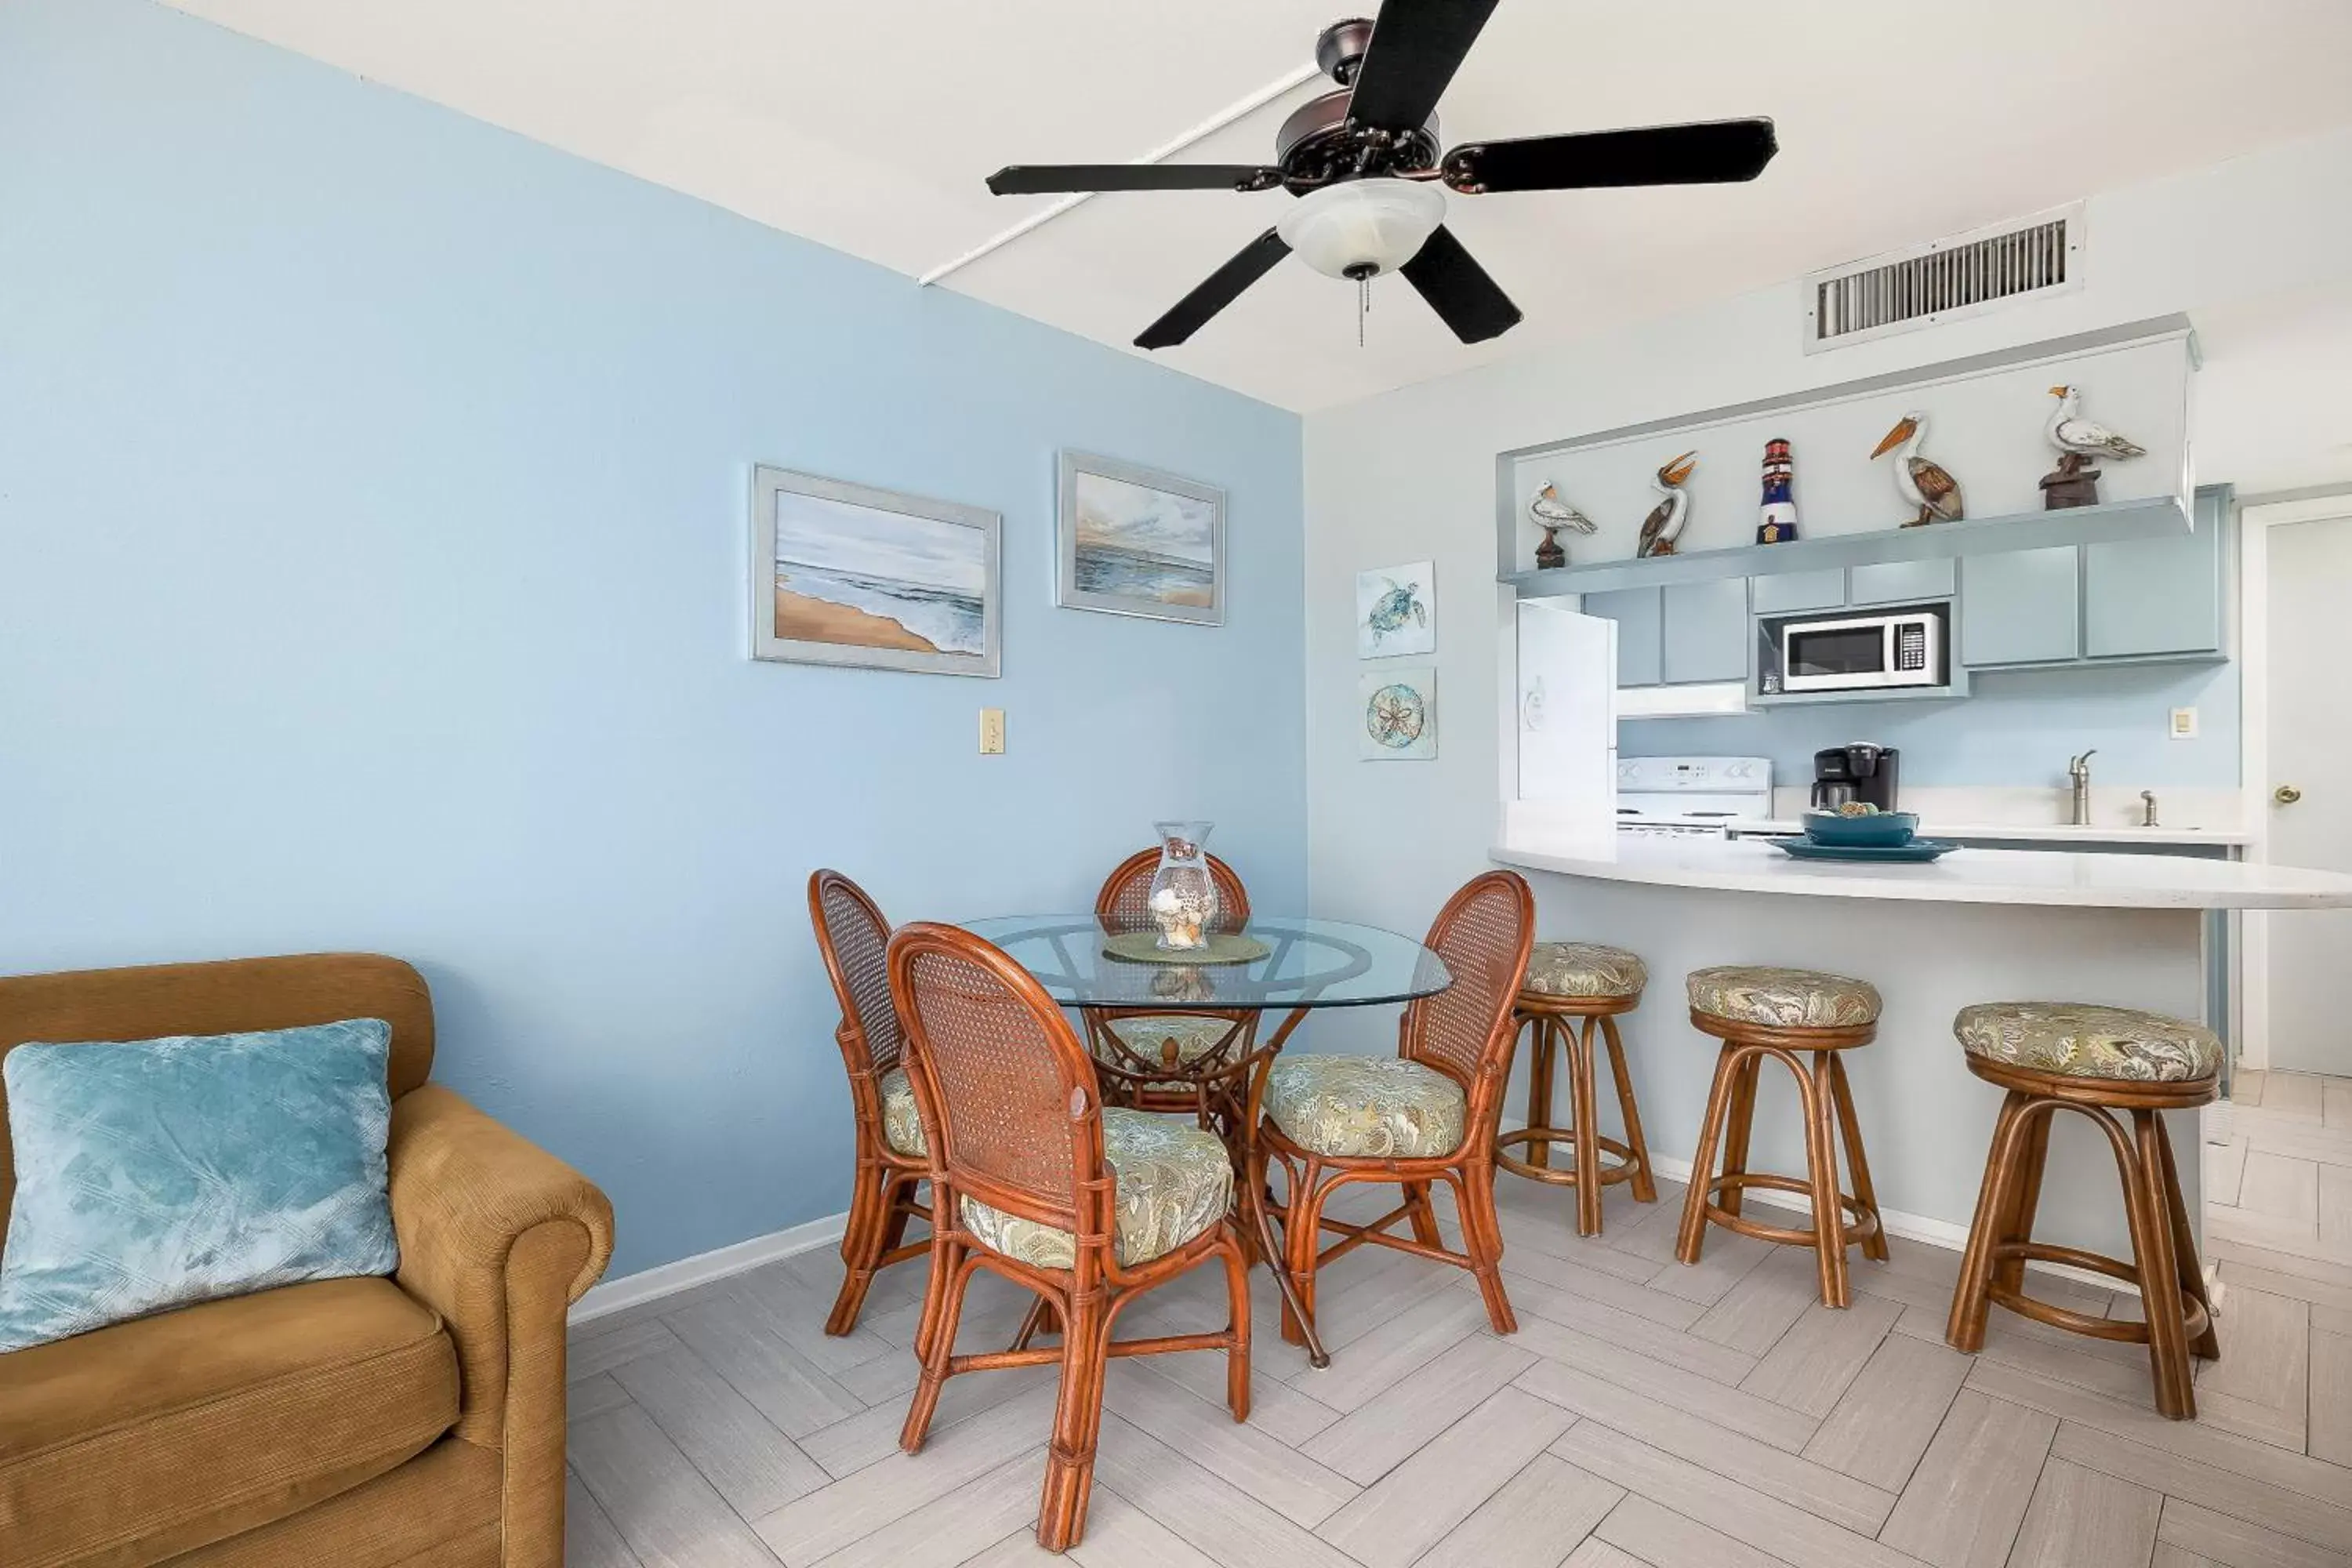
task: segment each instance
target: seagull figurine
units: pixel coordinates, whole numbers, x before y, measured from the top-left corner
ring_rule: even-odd
[[[1690,451],[1671,459],[1657,470],[1652,487],[1666,499],[1647,516],[1640,531],[1637,559],[1675,554],[1676,542],[1686,522],[1690,498],[1684,487],[1696,467],[1696,451]]]
[[[1916,516],[1901,526],[1915,527],[1940,521],[1958,521],[1965,515],[1959,484],[1944,468],[1919,455],[1927,418],[1923,414],[1913,412],[1905,414],[1871,454],[1874,459],[1900,447],[1895,474],[1896,488],[1905,500],[1918,510]]]
[[[2051,445],[2062,454],[2062,465],[2069,471],[2079,470],[2087,460],[2101,458],[2125,460],[2145,455],[2146,448],[2101,425],[2079,416],[2080,390],[2069,384],[2050,387],[2050,395],[2061,400],[2045,426],[2045,435]]]
[[[1538,568],[1555,568],[1566,565],[1566,553],[1557,536],[1563,527],[1587,536],[1596,531],[1597,523],[1560,499],[1553,484],[1547,479],[1528,503],[1528,514],[1546,537],[1536,552]]]

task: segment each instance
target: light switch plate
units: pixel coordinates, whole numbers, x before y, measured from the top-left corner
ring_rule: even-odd
[[[995,708],[983,708],[980,714],[980,753],[985,755],[1000,755],[1005,752],[1005,726],[1003,710]]]
[[[2173,740],[2196,738],[2199,732],[2198,709],[2192,707],[2177,707],[2170,710],[2168,733]]]

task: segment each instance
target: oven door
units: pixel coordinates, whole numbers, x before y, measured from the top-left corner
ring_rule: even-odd
[[[1894,616],[1874,616],[1784,624],[1780,633],[1783,690],[1792,692],[1874,689],[1906,683],[1896,668]]]

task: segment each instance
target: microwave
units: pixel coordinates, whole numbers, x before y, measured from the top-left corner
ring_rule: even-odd
[[[1780,622],[1772,633],[1784,692],[1804,692],[1942,687],[1949,684],[1945,612],[1939,609],[1902,609],[1884,613]]]

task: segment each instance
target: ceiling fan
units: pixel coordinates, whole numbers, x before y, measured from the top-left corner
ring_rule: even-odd
[[[1440,183],[1458,195],[1746,181],[1759,174],[1778,151],[1771,120],[1752,118],[1470,143],[1442,153],[1433,110],[1499,0],[1384,0],[1377,21],[1355,17],[1330,25],[1316,42],[1316,64],[1339,85],[1293,111],[1277,132],[1277,162],[1268,165],[1133,163],[1007,166],[987,179],[993,195],[1193,189],[1287,190],[1299,203],[1144,331],[1134,342],[1146,350],[1182,343],[1294,249],[1318,272],[1359,282],[1398,269],[1464,343],[1483,342],[1518,323],[1522,313],[1444,224]]]

